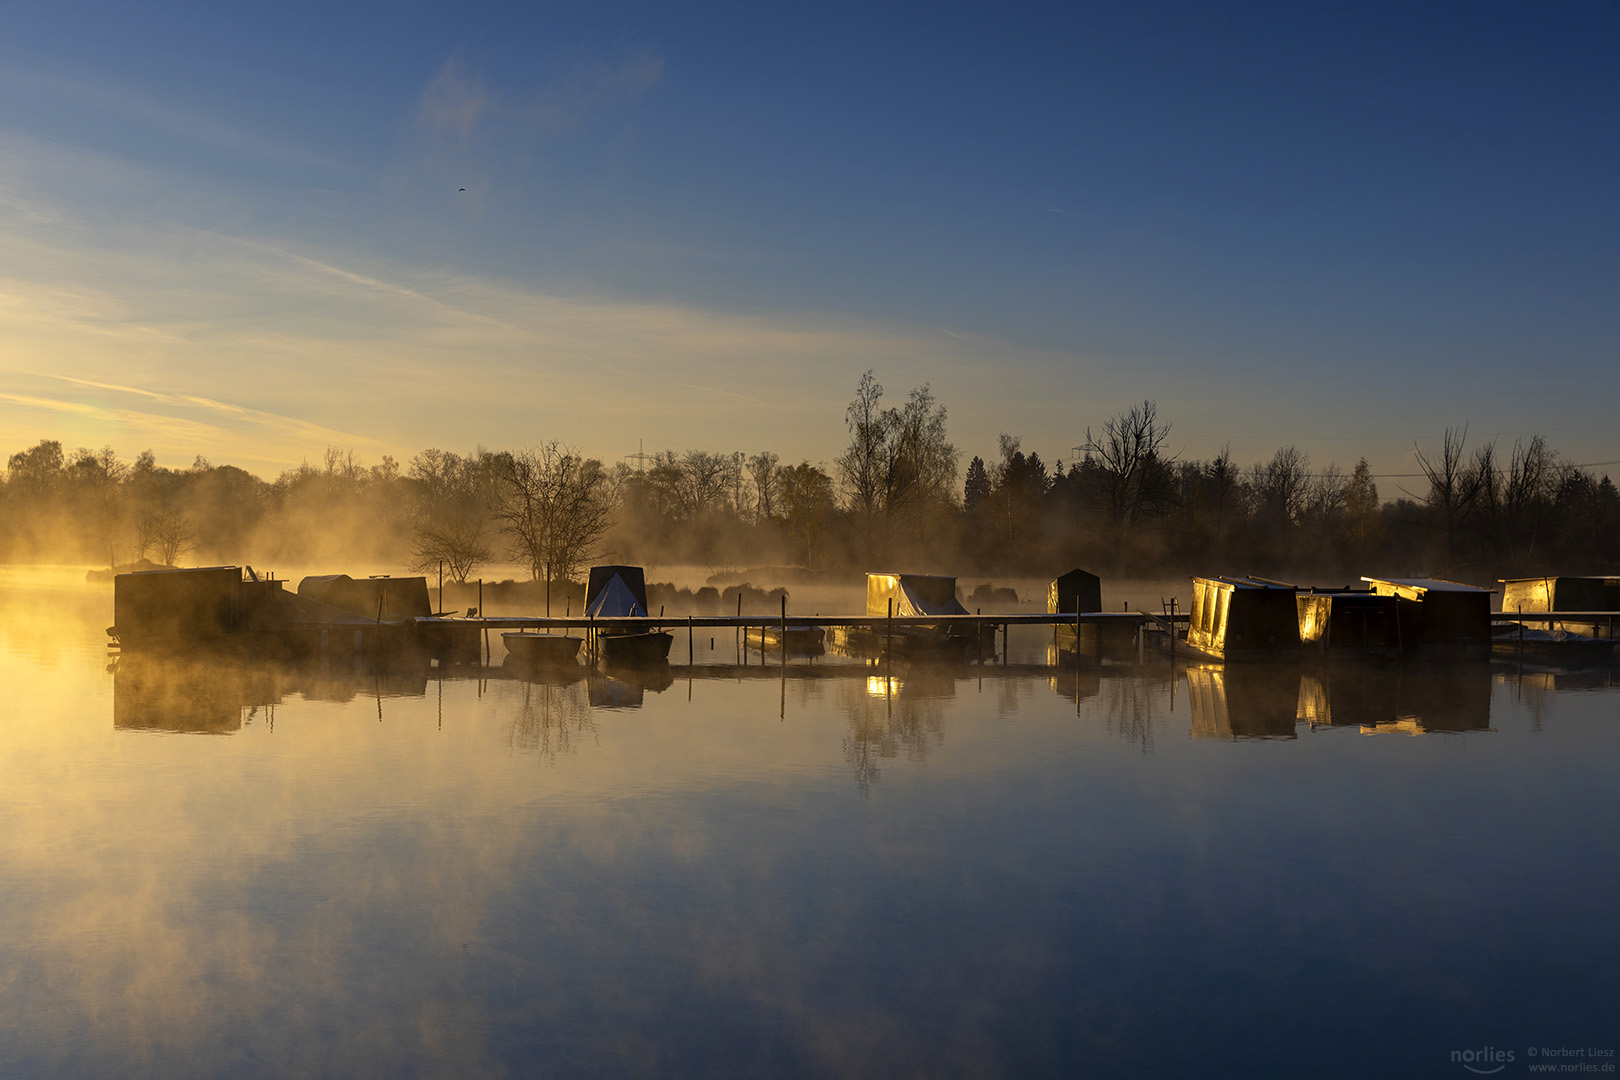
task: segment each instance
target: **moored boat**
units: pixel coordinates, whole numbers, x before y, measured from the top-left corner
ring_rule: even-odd
[[[584,613],[593,618],[644,617],[648,616],[644,570],[635,566],[609,565],[590,568]],[[612,627],[596,630],[596,644],[604,660],[625,665],[666,663],[673,641],[673,635],[658,628]]]
[[[578,665],[577,657],[584,638],[568,635],[535,634],[519,632],[506,632],[501,635],[510,660],[534,666],[547,666]]]

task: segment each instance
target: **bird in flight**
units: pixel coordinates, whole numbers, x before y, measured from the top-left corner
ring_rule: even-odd
[[[464,188],[460,188],[459,191],[463,193],[467,190]]]

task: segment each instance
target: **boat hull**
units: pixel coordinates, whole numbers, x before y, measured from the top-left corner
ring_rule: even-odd
[[[673,634],[663,631],[652,631],[639,633],[603,634],[598,638],[598,646],[604,660],[621,665],[649,664],[666,662],[673,642]]]
[[[573,636],[542,634],[502,633],[502,637],[509,658],[523,664],[540,667],[578,666],[577,656],[584,639]]]

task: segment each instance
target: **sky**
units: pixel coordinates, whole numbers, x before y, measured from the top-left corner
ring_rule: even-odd
[[[787,460],[832,461],[847,440],[842,413],[868,368],[895,402],[926,381],[949,411],[952,442],[991,459],[1003,432],[1057,461],[1133,402],[1156,400],[1176,455],[1261,460],[1287,442],[1346,470],[1362,455],[1395,486],[1449,426],[1508,446],[1537,432],[1577,464],[1620,460],[1620,4],[1012,4],[121,4],[0,2],[0,452],[50,438],[185,467],[198,455],[270,476],[341,445],[363,459],[563,441],[611,463],[645,449],[772,450]]]

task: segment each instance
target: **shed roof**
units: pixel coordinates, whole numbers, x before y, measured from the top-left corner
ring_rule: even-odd
[[[1426,592],[1489,593],[1493,590],[1441,579],[1419,578],[1380,578],[1364,576],[1360,579],[1374,585],[1384,584]]]

